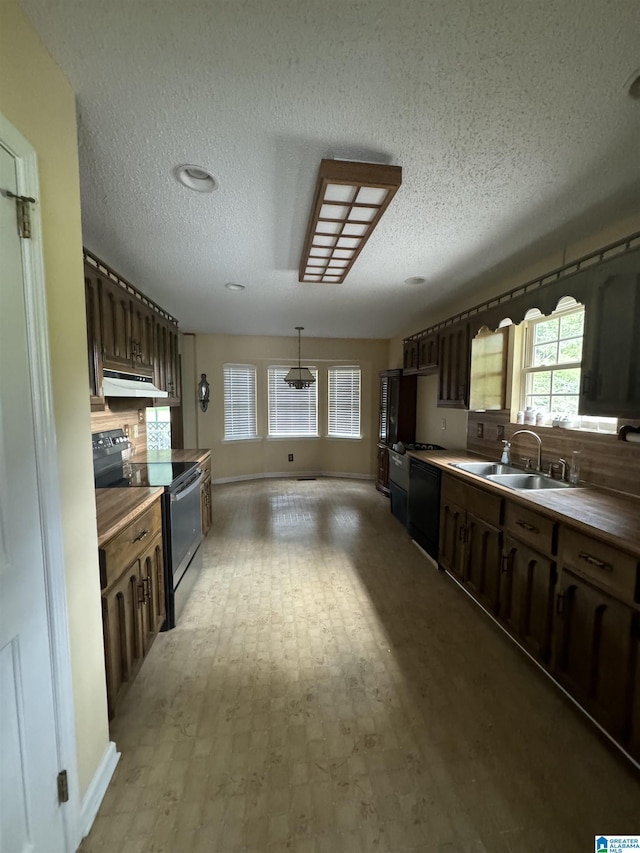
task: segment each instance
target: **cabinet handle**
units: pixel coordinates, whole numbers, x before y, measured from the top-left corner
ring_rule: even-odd
[[[556,613],[560,615],[564,613],[564,600],[565,596],[564,593],[558,593],[556,597]]]
[[[148,530],[144,530],[138,534],[132,541],[132,543],[135,543],[140,541],[150,534]]]
[[[516,525],[530,532],[539,533],[538,528],[522,520],[517,520]]]
[[[501,557],[501,573],[505,575],[508,571],[508,555],[504,553]]]
[[[145,591],[146,597],[148,601],[151,601],[151,577],[147,577],[142,580],[144,581],[143,582],[145,587]]]
[[[579,552],[579,559],[583,560],[588,564],[604,571],[611,572],[613,571],[613,566],[610,564],[600,560],[594,557],[586,552]]]
[[[146,600],[145,585],[145,579],[141,579],[138,583],[137,588],[138,595],[137,602],[139,605],[143,605]]]
[[[458,536],[459,541],[464,543],[465,539],[465,529],[464,525],[461,525]]]

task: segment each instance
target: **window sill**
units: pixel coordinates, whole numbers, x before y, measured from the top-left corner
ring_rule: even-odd
[[[277,442],[294,440],[298,441],[303,440],[317,440],[322,437],[319,434],[315,435],[295,435],[277,436],[273,436],[269,435],[266,439],[268,441],[273,441]]]
[[[326,436],[327,440],[336,441],[363,441],[363,435],[353,436],[330,435]]]

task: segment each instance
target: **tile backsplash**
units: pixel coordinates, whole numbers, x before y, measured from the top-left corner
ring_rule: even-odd
[[[542,456],[544,471],[549,462],[563,458],[570,462],[572,451],[580,451],[580,479],[590,484],[640,496],[640,443],[623,442],[613,435],[564,430],[556,427],[526,426],[510,423],[508,411],[494,412],[469,412],[467,434],[467,450],[496,461],[500,459],[503,447],[501,439],[509,439],[517,429],[530,429],[540,436],[542,443]],[[536,457],[536,442],[524,436],[517,437],[511,450],[512,460],[519,465],[521,456]],[[629,421],[625,419],[624,423],[639,427],[640,421]]]
[[[135,452],[146,449],[147,442],[145,412],[145,408],[132,408],[136,405],[129,399],[118,400],[117,398],[111,398],[105,408],[104,412],[91,412],[91,433],[119,428],[129,427],[129,440],[132,444]],[[139,419],[139,412],[142,412],[142,423]],[[137,425],[137,437],[135,428]]]

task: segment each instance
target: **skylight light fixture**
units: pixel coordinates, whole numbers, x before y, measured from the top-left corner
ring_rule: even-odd
[[[338,284],[342,283],[402,182],[402,168],[398,166],[327,159],[322,159],[320,166],[315,194],[299,269],[299,282]]]
[[[310,387],[316,380],[310,370],[306,367],[301,367],[300,350],[300,334],[304,327],[295,327],[298,332],[298,366],[290,369],[283,380],[291,387],[300,390]]]

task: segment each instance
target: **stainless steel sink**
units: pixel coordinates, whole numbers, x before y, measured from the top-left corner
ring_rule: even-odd
[[[450,463],[451,466],[467,472],[486,477],[490,475],[518,474],[523,472],[515,467],[499,463],[479,462],[470,462],[468,463]]]
[[[571,484],[539,474],[531,473],[505,473],[503,474],[492,474],[486,475],[486,479],[501,485],[518,490],[539,490],[572,488]]]

